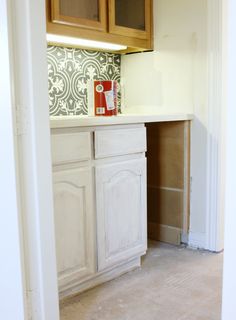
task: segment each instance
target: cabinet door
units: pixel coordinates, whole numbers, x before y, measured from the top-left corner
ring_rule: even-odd
[[[148,39],[151,37],[152,21],[152,0],[109,0],[109,32],[114,34],[131,37],[143,39]]]
[[[136,160],[132,160],[124,162],[103,165],[96,168],[96,191],[97,199],[98,249],[98,269],[103,271],[103,269],[144,253],[147,247],[146,188],[146,158]]]
[[[62,170],[54,173],[53,177],[54,181],[54,207],[55,223],[56,245],[57,263],[59,282],[59,288],[79,280],[95,272],[95,224],[92,193],[92,183],[91,170],[88,168],[78,168],[80,169]]]
[[[106,27],[107,23],[106,21],[107,17],[106,0],[51,0],[51,16],[52,22],[60,23],[62,24],[76,26],[84,28],[97,30],[102,31],[106,31]]]

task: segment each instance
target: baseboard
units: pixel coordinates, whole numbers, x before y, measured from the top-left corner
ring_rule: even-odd
[[[206,237],[205,233],[191,232],[190,230],[189,235],[189,237],[188,246],[193,248],[202,249],[206,249]]]
[[[64,286],[60,288],[60,290],[59,294],[60,300],[76,295],[82,292],[97,286],[101,284],[116,278],[141,266],[141,260],[140,256],[134,258],[129,260],[124,263],[117,266],[98,273],[93,275],[88,279],[82,282],[80,281],[72,283],[74,284],[69,284]]]
[[[186,244],[186,246],[189,242],[189,234],[184,232],[182,232],[181,235],[181,243]]]

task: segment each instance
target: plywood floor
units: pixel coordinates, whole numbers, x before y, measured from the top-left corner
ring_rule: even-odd
[[[221,295],[222,265],[223,255],[188,249],[184,247],[178,247],[156,242],[151,242],[149,252],[143,260],[142,268],[129,273],[107,283],[66,301],[61,304],[61,320],[162,320],[220,320],[221,300]]]

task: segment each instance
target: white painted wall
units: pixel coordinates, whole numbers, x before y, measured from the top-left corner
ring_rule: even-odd
[[[195,117],[192,127],[192,152],[191,171],[192,179],[190,241],[191,245],[205,247],[206,211],[206,171],[207,149],[207,38],[207,0],[154,0],[154,52],[128,55],[122,57],[122,76],[124,83],[125,95],[123,113],[193,113]]]
[[[122,76],[125,82],[125,103],[129,112],[161,113],[174,112],[193,112],[196,104],[197,104],[205,116],[206,92],[206,87],[203,83],[206,78],[206,17],[207,9],[205,0],[154,0],[154,52],[128,55],[122,57]]]

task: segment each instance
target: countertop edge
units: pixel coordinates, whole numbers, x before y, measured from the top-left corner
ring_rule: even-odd
[[[99,126],[116,125],[128,124],[143,123],[159,122],[176,121],[184,121],[193,120],[194,117],[193,114],[183,114],[152,115],[122,115],[107,117],[101,117],[79,116],[54,116],[50,117],[50,125],[51,129],[58,128],[83,127]]]

